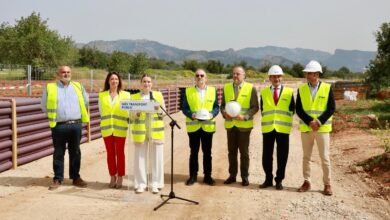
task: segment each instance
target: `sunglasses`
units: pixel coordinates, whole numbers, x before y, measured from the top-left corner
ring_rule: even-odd
[[[200,74],[196,74],[196,77],[200,77],[202,78],[206,75]]]
[[[70,73],[70,71],[61,71],[61,73]]]

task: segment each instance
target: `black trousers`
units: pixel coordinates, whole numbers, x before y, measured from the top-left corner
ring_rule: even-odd
[[[277,147],[277,168],[275,180],[277,182],[281,182],[285,177],[285,170],[288,158],[289,148],[289,134],[279,133],[274,130],[268,133],[263,133],[263,150],[262,161],[263,169],[265,173],[267,182],[272,183],[273,176],[272,172],[273,168],[273,158],[274,144],[276,139]]]
[[[191,150],[189,162],[189,166],[190,176],[197,175],[199,169],[198,160],[198,154],[201,143],[203,155],[203,171],[205,176],[211,176],[212,168],[212,138],[214,133],[212,132],[206,132],[201,129],[200,129],[195,132],[188,133],[189,138],[189,142]]]
[[[236,177],[238,172],[238,160],[237,162],[238,149],[240,152],[240,170],[242,178],[247,178],[249,175],[249,164],[250,160],[249,155],[249,139],[251,130],[245,131],[241,131],[235,126],[232,128],[227,130],[228,147],[229,169],[229,173],[231,177]]]
[[[64,178],[64,159],[66,148],[68,149],[69,159],[69,173],[70,179],[74,180],[80,177],[79,173],[80,169],[81,159],[80,142],[82,135],[82,123],[76,124],[59,124],[52,128],[52,136],[54,148],[53,159],[54,180],[59,180],[57,181],[63,182]]]

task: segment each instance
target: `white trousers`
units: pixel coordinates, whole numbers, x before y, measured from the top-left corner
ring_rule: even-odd
[[[143,143],[136,143],[134,153],[134,189],[141,188],[146,189],[148,182],[148,174],[151,175],[150,178],[149,187],[156,187],[160,189],[164,187],[164,171],[163,150],[163,144],[158,143],[158,144],[151,141],[149,145],[150,148],[149,153],[149,163],[151,170],[150,174],[147,169],[148,165],[147,157],[148,145],[148,140]]]
[[[303,175],[304,179],[310,182],[311,178],[311,158],[312,152],[314,145],[314,140],[318,146],[319,154],[321,161],[322,168],[323,174],[323,181],[324,185],[329,185],[331,177],[330,160],[329,152],[330,146],[330,136],[328,132],[302,132],[301,135],[302,144],[303,152]]]

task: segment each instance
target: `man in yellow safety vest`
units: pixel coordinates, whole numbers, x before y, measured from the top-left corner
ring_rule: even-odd
[[[241,66],[235,66],[233,69],[233,82],[225,84],[223,94],[221,106],[221,113],[225,119],[225,123],[224,124],[227,131],[228,145],[229,171],[229,177],[224,182],[224,184],[231,184],[235,182],[238,171],[238,164],[237,160],[238,150],[240,151],[240,169],[242,181],[242,186],[249,186],[248,176],[249,178],[249,143],[250,133],[253,127],[253,117],[259,109],[259,105],[257,92],[253,84],[245,82],[245,69]],[[230,101],[235,101],[240,105],[241,109],[238,115],[233,116],[228,114],[226,107]]]
[[[265,181],[260,186],[260,188],[266,188],[273,185],[273,173],[272,175],[274,145],[276,140],[277,146],[277,168],[275,180],[277,190],[283,190],[282,180],[285,178],[285,170],[288,158],[289,148],[289,136],[292,126],[292,119],[295,106],[293,94],[293,90],[281,84],[283,73],[284,75],[282,68],[277,65],[272,65],[268,72],[269,79],[272,85],[261,90],[261,97],[260,106],[262,117],[261,121],[263,137],[263,148],[262,163],[265,174]]]
[[[63,65],[58,68],[57,77],[57,81],[53,83],[48,83],[43,92],[41,103],[42,110],[47,113],[49,121],[49,125],[51,129],[54,148],[53,159],[53,166],[54,174],[53,183],[50,185],[49,190],[55,190],[61,185],[64,179],[64,160],[65,150],[68,149],[70,166],[69,173],[70,177],[73,181],[73,185],[80,187],[86,187],[87,183],[81,179],[79,174],[81,157],[80,144],[82,133],[82,123],[86,123],[89,122],[88,107],[88,98],[85,90],[80,83],[71,80],[71,67]]]
[[[210,86],[206,86],[207,78],[206,72],[202,69],[198,69],[195,73],[195,79],[196,85],[192,87],[187,88],[183,97],[182,111],[186,116],[186,126],[189,139],[189,143],[191,150],[189,162],[189,168],[190,176],[185,185],[192,185],[197,181],[198,163],[198,154],[200,146],[202,142],[203,160],[203,164],[204,178],[203,182],[211,186],[215,184],[215,180],[211,177],[212,169],[212,140],[215,129],[216,120],[215,119],[219,112],[217,93],[215,87]]]
[[[330,159],[329,155],[330,145],[330,138],[329,134],[332,130],[332,116],[335,111],[335,102],[333,92],[330,84],[320,81],[319,77],[322,72],[322,67],[317,61],[313,60],[308,63],[303,71],[308,82],[299,87],[297,96],[296,111],[300,119],[300,124],[299,128],[301,132],[302,145],[303,151],[303,172],[304,182],[298,190],[300,192],[305,192],[311,189],[311,179],[310,167],[312,150],[314,145],[314,140],[317,144],[321,160],[323,175],[324,191],[322,192],[326,195],[332,195],[332,191],[330,183],[331,178]]]

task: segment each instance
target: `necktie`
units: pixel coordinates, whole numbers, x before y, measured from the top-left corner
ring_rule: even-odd
[[[240,86],[236,85],[234,88],[234,91],[235,95],[234,100],[237,100],[240,90]]]
[[[273,98],[274,100],[275,105],[277,105],[278,99],[277,88],[274,88]]]

